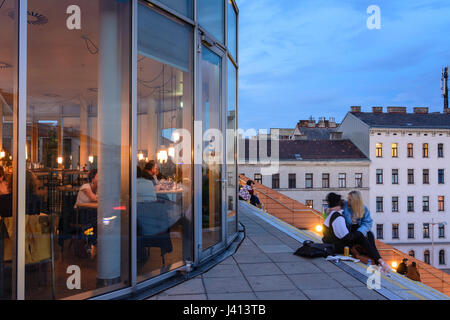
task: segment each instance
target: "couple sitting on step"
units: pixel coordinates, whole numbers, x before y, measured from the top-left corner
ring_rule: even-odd
[[[253,180],[248,180],[245,186],[242,187],[239,191],[239,198],[240,200],[249,201],[252,205],[262,209],[262,205],[258,197],[256,196],[253,188],[255,184]]]
[[[370,231],[372,226],[372,221],[369,210],[364,206],[361,193],[358,191],[353,191],[348,194],[347,201],[343,201],[340,195],[333,193],[328,194],[326,200],[328,204],[328,208],[326,212],[327,216],[323,224],[324,225],[323,232],[324,236],[322,240],[325,243],[330,243],[335,245],[336,252],[342,253],[345,247],[352,248],[352,254],[357,258],[363,261],[362,257],[367,256],[376,264],[380,266],[382,272],[386,273],[390,271],[389,267],[381,257],[376,247],[373,233]]]

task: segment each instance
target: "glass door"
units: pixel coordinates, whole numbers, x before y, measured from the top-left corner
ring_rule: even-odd
[[[226,180],[224,180],[224,137],[223,130],[224,126],[223,105],[223,80],[223,55],[221,51],[213,47],[208,47],[203,45],[201,50],[200,75],[201,93],[200,98],[202,134],[202,154],[201,177],[202,194],[201,209],[201,250],[202,252],[201,257],[212,254],[214,250],[224,244],[224,202],[225,197],[224,195]]]

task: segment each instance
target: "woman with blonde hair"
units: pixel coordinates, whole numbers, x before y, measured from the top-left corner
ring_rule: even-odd
[[[370,213],[366,206],[364,205],[361,192],[357,191],[351,191],[348,195],[343,208],[344,212],[343,214],[348,228],[353,236],[354,243],[360,244],[365,250],[370,258],[374,260],[375,264],[380,266],[383,272],[388,272],[390,269],[381,257],[376,247],[374,235],[371,231],[373,221],[370,215]]]

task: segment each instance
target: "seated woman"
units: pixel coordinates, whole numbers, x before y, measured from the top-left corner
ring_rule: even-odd
[[[157,197],[155,191],[155,187],[154,183],[150,180],[146,179],[143,170],[140,169],[140,167],[137,167],[137,174],[136,189],[137,201],[138,203],[143,202],[152,202],[157,200]]]
[[[372,227],[372,220],[368,208],[364,205],[361,193],[358,191],[353,191],[348,194],[347,200],[344,204],[343,209],[343,214],[348,228],[352,236],[351,237],[353,244],[360,244],[364,249],[367,254],[375,263],[375,264],[380,266],[382,272],[386,272],[390,271],[390,268],[381,257],[376,247],[373,233],[370,231]]]
[[[77,198],[75,205],[75,208],[77,208],[79,204],[88,203],[94,203],[98,201],[97,194],[98,181],[97,178],[97,171],[98,170],[94,169],[89,172],[88,180],[89,182],[81,186],[81,187],[78,193]]]

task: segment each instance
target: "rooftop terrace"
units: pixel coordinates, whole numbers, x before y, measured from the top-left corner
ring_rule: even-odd
[[[436,300],[449,299],[444,294],[421,283],[415,282],[395,273],[388,277],[382,276],[380,290],[369,290],[366,283],[367,277],[366,266],[360,263],[345,262],[333,263],[323,258],[308,259],[292,255],[305,239],[318,240],[318,236],[307,230],[300,230],[271,215],[260,210],[241,200],[239,204],[240,221],[245,227],[245,238],[235,254],[199,276],[151,297],[152,300],[337,300],[424,300],[431,299]]]

